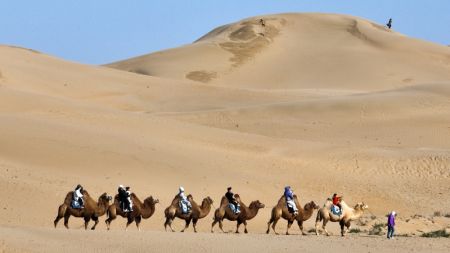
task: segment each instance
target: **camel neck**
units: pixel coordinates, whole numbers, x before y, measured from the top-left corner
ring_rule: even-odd
[[[203,218],[208,215],[211,209],[211,204],[210,204],[205,201],[202,204],[201,208],[200,206],[200,213],[199,217],[202,218]]]
[[[140,203],[141,214],[144,219],[146,219],[150,217],[154,214],[155,210],[155,203],[153,201],[147,200],[149,201],[144,201],[144,203],[143,205],[140,201],[139,205]]]
[[[302,216],[303,221],[305,221],[309,219],[312,215],[314,211],[314,208],[310,206],[307,203],[301,211],[303,215]]]

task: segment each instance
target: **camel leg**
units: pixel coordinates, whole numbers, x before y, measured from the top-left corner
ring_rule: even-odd
[[[198,219],[193,219],[193,224],[194,232],[197,233],[196,226]]]
[[[269,234],[270,230],[270,226],[273,221],[273,220],[272,216],[271,218],[267,224],[267,227],[266,234]]]
[[[316,221],[315,226],[315,232],[317,236],[319,236],[319,232],[320,222],[318,221]]]
[[[67,211],[64,215],[64,225],[68,230],[69,228],[68,223],[70,216],[70,215]]]
[[[245,221],[243,221],[244,226],[245,230],[244,228],[244,233],[248,234],[246,233],[248,233],[247,226],[247,222]]]
[[[239,228],[242,222],[238,220],[237,223],[237,225],[235,233],[239,233]]]
[[[54,227],[56,228],[57,225],[60,220],[61,219],[63,218],[66,211],[66,206],[63,204],[58,207],[58,212],[56,217],[54,221]]]
[[[346,224],[346,228],[345,235],[350,229],[351,223],[349,220]]]
[[[306,235],[306,234],[303,229],[303,221],[301,220],[297,220],[298,225],[300,230],[302,234],[302,235]]]
[[[350,226],[350,221],[346,222],[342,220],[340,221],[341,231],[341,236],[345,236]]]
[[[91,218],[89,217],[84,217],[85,225],[84,223],[85,227],[85,230],[87,230],[88,226],[88,224]]]
[[[223,233],[227,233],[223,230],[223,220],[219,220],[219,227]]]
[[[171,232],[175,232],[171,226],[171,225],[173,221],[173,219],[169,217],[167,217],[166,220],[165,225],[164,223],[165,229],[167,232],[167,227],[168,225],[171,230]]]
[[[279,220],[280,219],[275,219],[272,225],[272,228],[275,234],[277,235],[280,234],[276,232],[276,225]]]
[[[341,228],[341,236],[344,236],[345,224],[346,223],[342,220],[338,222],[340,223],[339,224]]]
[[[108,216],[110,217],[105,220],[105,221],[107,228],[107,230],[110,230],[110,225],[112,221],[116,219],[116,218],[115,214],[114,216],[110,215],[112,216]]]
[[[56,228],[59,221],[62,217],[58,216],[57,216],[54,221],[54,227]]]
[[[322,228],[327,236],[329,236],[329,233],[326,229],[326,225],[328,221],[329,220],[325,219],[324,218]]]
[[[136,218],[135,216],[135,220],[136,226],[139,232],[140,230],[140,228],[141,216],[137,216]]]
[[[169,218],[166,217],[166,220],[164,224],[165,231],[167,231],[167,227],[169,222]]]
[[[288,220],[287,229],[286,231],[286,235],[289,235],[289,230],[293,223],[293,221]]]
[[[128,215],[127,220],[125,231],[127,231],[128,227],[134,220],[134,219],[129,216]]]
[[[211,233],[214,233],[214,229],[213,229],[215,225],[217,222],[217,221],[218,220],[214,219],[211,225]]]
[[[115,211],[113,212],[108,212],[109,217],[105,220],[106,226],[107,226],[107,230],[110,230],[110,225],[112,221],[116,219],[117,215],[116,215]]]
[[[189,218],[185,220],[185,228],[180,231],[183,232],[189,227],[191,220],[191,218]]]
[[[99,218],[95,216],[94,217],[93,215],[92,220],[94,220],[95,223],[94,224],[91,229],[91,230],[95,230],[96,227],[99,222]]]

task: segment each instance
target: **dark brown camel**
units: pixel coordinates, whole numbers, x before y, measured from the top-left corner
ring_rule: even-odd
[[[140,231],[140,223],[142,219],[148,219],[154,214],[155,210],[155,205],[160,201],[157,199],[155,199],[151,196],[145,199],[143,203],[140,200],[133,192],[131,195],[133,206],[133,212],[123,212],[122,208],[120,208],[119,199],[118,193],[114,198],[114,203],[109,206],[107,213],[108,218],[105,222],[109,231],[112,220],[116,219],[117,215],[127,219],[126,230],[130,224],[134,221],[139,231]]]
[[[226,197],[222,197],[221,204],[219,208],[215,210],[214,219],[211,229],[212,234],[214,232],[213,228],[218,221],[219,227],[223,233],[224,232],[223,227],[223,219],[227,219],[231,221],[237,221],[236,233],[239,233],[239,226],[243,223],[245,227],[244,233],[248,233],[247,226],[247,220],[253,219],[257,214],[260,209],[266,206],[258,200],[254,201],[247,207],[241,200],[239,195],[235,194],[236,201],[240,204],[241,208],[240,207],[241,212],[239,214],[235,214],[229,207],[229,203]]]
[[[82,192],[85,203],[85,207],[81,209],[75,209],[71,207],[71,204],[73,196],[73,191],[67,193],[64,203],[59,206],[57,216],[54,221],[55,229],[60,219],[64,217],[64,225],[68,230],[68,221],[71,216],[77,217],[84,218],[85,224],[85,228],[87,230],[88,224],[91,219],[95,221],[95,223],[91,229],[94,230],[98,222],[98,218],[106,213],[107,208],[112,197],[104,193],[99,197],[98,202],[92,199],[87,191]]]
[[[296,216],[292,213],[290,213],[287,207],[286,201],[284,195],[280,198],[277,205],[273,207],[270,219],[268,223],[268,227],[266,233],[268,234],[270,231],[270,226],[272,223],[272,228],[276,235],[277,233],[275,227],[280,218],[282,218],[288,221],[286,235],[289,235],[289,230],[294,221],[297,220],[298,225],[303,235],[307,235],[303,230],[303,222],[309,219],[312,215],[314,211],[320,207],[312,201],[308,203],[302,208],[300,204],[296,195],[294,195],[294,201],[300,212]]]
[[[173,200],[171,205],[165,209],[165,214],[166,220],[164,224],[165,229],[167,232],[167,225],[173,233],[174,231],[171,226],[173,220],[177,217],[181,219],[184,219],[186,223],[184,229],[180,232],[184,232],[188,227],[192,219],[194,232],[197,232],[196,227],[197,221],[207,216],[210,212],[213,201],[209,196],[203,199],[201,206],[198,205],[193,199],[192,195],[187,196],[188,200],[192,203],[192,211],[188,214],[183,214],[180,205],[179,207],[180,198],[177,194]]]

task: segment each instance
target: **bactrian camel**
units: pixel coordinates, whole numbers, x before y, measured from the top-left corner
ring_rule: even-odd
[[[221,203],[219,208],[215,210],[214,219],[211,229],[212,234],[214,232],[213,228],[218,221],[219,227],[223,233],[224,232],[223,227],[223,219],[227,219],[231,221],[237,221],[236,233],[239,233],[239,226],[243,223],[245,227],[244,233],[248,233],[247,226],[247,220],[253,219],[257,214],[260,209],[266,206],[258,200],[252,201],[248,207],[242,202],[239,195],[235,194],[236,201],[240,204],[240,208],[241,212],[238,214],[234,213],[229,206],[229,203],[226,197],[222,197]]]
[[[94,230],[99,221],[98,222],[98,218],[106,213],[110,200],[113,198],[104,193],[99,197],[98,202],[92,199],[87,191],[82,192],[84,200],[84,208],[78,209],[72,208],[71,204],[73,196],[73,191],[68,192],[65,198],[64,203],[59,206],[57,216],[54,221],[55,229],[60,219],[64,217],[64,225],[68,230],[68,221],[71,216],[82,218],[84,218],[85,224],[85,229],[87,229],[89,221],[92,219],[95,223],[91,229]]]
[[[194,232],[197,232],[196,227],[198,220],[203,218],[207,216],[210,212],[213,201],[209,196],[203,199],[201,206],[198,205],[194,200],[190,193],[187,197],[190,202],[192,206],[191,212],[187,214],[182,213],[182,210],[180,206],[180,198],[177,194],[173,200],[170,206],[166,208],[164,212],[165,214],[166,220],[164,224],[165,229],[167,232],[167,225],[173,233],[174,231],[171,225],[175,218],[179,218],[185,220],[185,227],[180,231],[183,232],[188,228],[191,220],[193,224]]]
[[[105,222],[109,231],[112,220],[116,219],[117,215],[127,219],[126,230],[130,224],[134,221],[139,231],[140,231],[140,223],[142,219],[148,219],[154,214],[155,210],[155,205],[160,201],[157,199],[155,199],[151,196],[146,198],[142,204],[141,200],[132,192],[131,197],[133,205],[133,212],[124,212],[120,206],[119,195],[117,194],[114,198],[114,203],[110,205],[107,211],[107,215],[108,217]]]
[[[288,221],[286,235],[289,235],[289,230],[294,221],[297,220],[297,223],[303,235],[307,235],[303,230],[303,222],[309,219],[313,214],[314,210],[318,209],[320,207],[312,201],[308,203],[302,208],[300,204],[296,195],[294,195],[294,201],[298,209],[298,215],[295,215],[288,210],[285,197],[284,198],[284,194],[279,200],[276,206],[274,206],[271,213],[271,217],[269,221],[266,233],[268,234],[270,231],[270,226],[272,223],[272,228],[276,235],[277,233],[275,229],[276,225],[280,218],[282,218]]]
[[[369,207],[363,203],[364,202],[356,204],[354,208],[349,207],[345,202],[341,200],[340,205],[341,203],[342,213],[340,216],[336,215],[331,212],[331,207],[333,204],[331,199],[327,199],[327,200],[323,207],[319,209],[317,214],[315,227],[316,231],[316,235],[319,235],[319,222],[324,221],[322,227],[326,235],[330,235],[326,229],[326,225],[328,221],[335,222],[339,222],[341,229],[341,235],[344,236],[350,228],[352,219],[353,221],[359,218],[363,215],[365,210]]]

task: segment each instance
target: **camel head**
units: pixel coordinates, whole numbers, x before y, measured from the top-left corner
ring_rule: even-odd
[[[204,197],[202,204],[205,204],[206,203],[210,205],[214,202],[213,201],[208,195],[205,199]]]
[[[154,196],[151,196],[147,198],[144,200],[144,203],[147,203],[152,205],[155,204],[159,203],[159,200],[155,198],[152,197]]]
[[[108,202],[112,200],[112,196],[107,195],[106,191],[105,193],[104,193],[99,197],[98,202],[103,202],[110,203]]]
[[[370,207],[363,202],[359,202],[361,203],[357,203],[354,208],[356,210],[362,210],[362,211],[369,208]]]
[[[255,209],[260,209],[265,207],[265,205],[258,200],[254,201],[252,201],[249,207],[250,209],[257,208]]]
[[[305,205],[304,209],[319,209],[319,206],[313,201],[310,202],[306,204]]]

